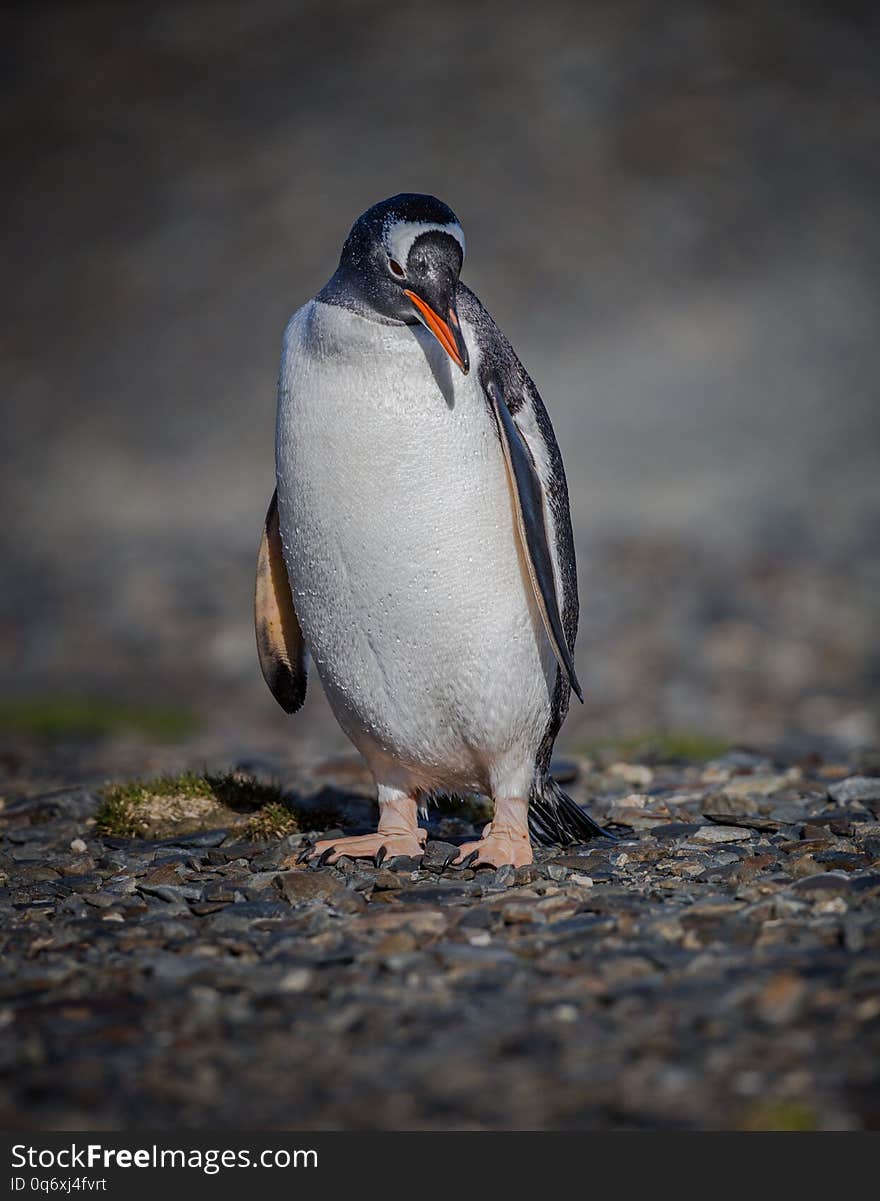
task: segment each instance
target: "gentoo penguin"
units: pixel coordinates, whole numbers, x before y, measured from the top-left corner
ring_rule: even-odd
[[[304,703],[308,657],[312,657],[333,713],[372,771],[378,792],[378,832],[316,843],[311,853],[330,863],[341,857],[422,856],[427,835],[417,822],[432,794],[483,793],[494,800],[494,816],[478,840],[462,846],[457,863],[497,865],[532,863],[530,833],[542,843],[582,841],[603,832],[549,777],[550,755],[573,691],[582,699],[572,657],[578,617],[575,559],[566,482],[560,451],[545,406],[507,339],[474,294],[459,280],[466,242],[453,210],[432,196],[402,193],[373,206],[354,223],[331,280],[289,320],[283,339],[276,430],[276,493],[269,507],[258,562],[256,597],[257,641],[263,675],[280,706],[292,714]]]

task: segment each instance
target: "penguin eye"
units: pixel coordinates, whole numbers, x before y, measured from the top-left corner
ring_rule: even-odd
[[[396,260],[389,258],[388,263],[391,273],[398,278],[405,278],[405,271]]]

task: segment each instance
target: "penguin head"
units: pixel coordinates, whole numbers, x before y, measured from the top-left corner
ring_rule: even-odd
[[[354,224],[343,247],[339,268],[331,284],[343,285],[347,297],[383,319],[411,324],[421,322],[432,334],[465,375],[470,364],[456,309],[456,290],[464,256],[464,235],[455,213],[433,196],[403,193],[380,202],[366,211]]]

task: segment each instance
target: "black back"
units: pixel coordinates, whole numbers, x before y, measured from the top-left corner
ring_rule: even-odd
[[[560,604],[563,627],[569,650],[573,653],[577,633],[579,612],[575,550],[566,476],[561,454],[549,416],[536,387],[504,334],[476,296],[460,281],[455,295],[459,313],[475,331],[480,354],[479,377],[490,406],[487,389],[491,380],[496,380],[509,410],[514,416],[525,404],[531,408],[547,453],[550,471],[547,483],[547,498],[554,522],[557,558],[560,570]],[[555,740],[569,707],[570,685],[566,674],[558,666],[551,713],[537,757],[537,768],[547,773]]]

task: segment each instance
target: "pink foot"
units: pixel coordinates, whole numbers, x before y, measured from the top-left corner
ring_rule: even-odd
[[[486,865],[500,867],[509,863],[517,867],[533,864],[533,852],[527,836],[524,840],[511,838],[505,835],[489,835],[481,840],[465,844],[460,848],[459,857],[453,862],[460,866],[464,866],[464,860],[468,860],[466,866],[475,867]],[[472,854],[477,856],[473,859],[469,859]]]
[[[307,857],[311,860],[318,859],[326,863],[335,863],[342,855],[354,858],[372,858],[378,867],[386,857],[405,856],[422,859],[428,832],[417,825],[417,803],[414,798],[398,790],[379,784],[378,789],[379,819],[377,833],[369,835],[322,840],[313,847]]]
[[[496,799],[494,819],[483,829],[481,840],[462,845],[455,863],[475,867],[483,865],[499,867],[509,864],[519,867],[533,863],[533,854],[528,831],[527,802],[514,799]]]
[[[323,840],[315,844],[308,857],[309,861],[320,858],[325,863],[333,864],[342,856],[373,859],[378,867],[385,858],[404,856],[420,859],[424,854],[424,844],[427,838],[427,830],[417,828],[413,831],[378,832],[374,834]]]

